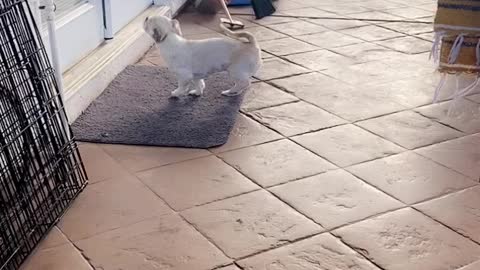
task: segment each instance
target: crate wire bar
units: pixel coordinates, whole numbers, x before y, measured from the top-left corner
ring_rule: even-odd
[[[77,145],[67,134],[68,126],[63,124],[62,119],[66,119],[66,114],[49,60],[38,29],[34,22],[32,12],[26,0],[0,0],[0,7],[0,270],[16,270],[40,241],[56,223],[70,204],[83,189],[87,183],[87,178]]]

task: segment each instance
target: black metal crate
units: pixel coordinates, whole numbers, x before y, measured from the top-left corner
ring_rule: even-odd
[[[38,29],[35,24],[31,11],[26,0],[0,0],[0,7],[0,270],[16,270],[38,243],[55,224],[75,197],[82,191],[88,181],[76,143],[70,136],[70,128],[62,122],[66,115],[52,69]]]

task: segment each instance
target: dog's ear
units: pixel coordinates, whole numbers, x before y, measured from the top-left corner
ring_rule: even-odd
[[[174,30],[178,35],[183,36],[183,35],[180,25],[179,21],[175,19],[173,19],[172,22],[172,26]]]
[[[149,17],[147,16],[144,21],[143,25],[144,29],[146,29],[147,23],[149,19]]]

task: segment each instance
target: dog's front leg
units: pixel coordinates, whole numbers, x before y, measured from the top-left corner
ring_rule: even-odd
[[[203,95],[203,92],[205,88],[205,83],[203,79],[194,79],[192,83],[193,89],[190,91],[189,92],[190,95],[200,96]]]
[[[189,87],[191,83],[191,80],[187,80],[182,78],[178,80],[178,86],[175,90],[171,92],[171,96],[174,97],[178,97],[184,95],[185,95],[188,93]]]

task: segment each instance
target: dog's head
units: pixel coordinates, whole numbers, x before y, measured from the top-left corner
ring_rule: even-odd
[[[164,16],[152,16],[145,19],[143,27],[146,33],[148,34],[158,43],[162,42],[170,34],[176,34],[182,36],[180,25],[178,21],[174,19],[170,19]]]

